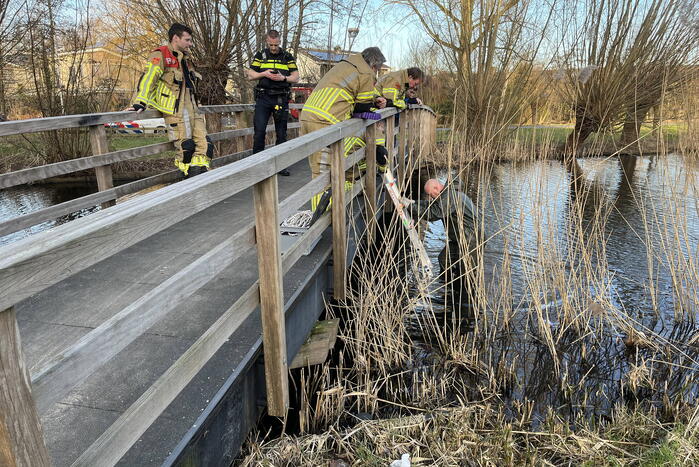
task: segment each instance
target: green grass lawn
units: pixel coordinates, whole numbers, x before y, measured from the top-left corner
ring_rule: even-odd
[[[549,143],[555,146],[564,143],[566,139],[573,129],[573,124],[569,125],[554,125],[538,127],[525,126],[511,129],[508,138],[520,141],[538,144]],[[687,131],[685,125],[673,123],[666,123],[662,125],[662,133],[666,143],[672,144],[677,142],[681,133]],[[619,142],[621,134],[619,131],[612,133],[595,133],[589,137],[589,143],[594,144],[611,144]],[[657,134],[651,124],[641,126],[641,138],[648,141],[655,140]],[[437,142],[439,143],[448,141],[451,129],[437,132]]]

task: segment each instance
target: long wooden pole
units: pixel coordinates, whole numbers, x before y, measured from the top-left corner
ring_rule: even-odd
[[[50,465],[48,453],[44,441],[39,419],[32,395],[29,374],[24,362],[15,310],[13,307],[0,312],[0,466],[16,467],[41,467]]]

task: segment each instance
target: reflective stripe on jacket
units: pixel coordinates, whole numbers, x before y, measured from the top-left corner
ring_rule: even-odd
[[[337,64],[323,76],[305,103],[300,117],[301,121],[335,124],[348,119],[356,103],[372,103],[376,95],[374,87],[374,73],[360,54],[355,54]]]
[[[144,72],[138,84],[135,102],[154,108],[165,114],[172,115],[178,111],[178,102],[182,89],[185,85],[185,79],[182,67],[181,60],[186,60],[192,81],[200,76],[194,70],[188,56],[172,50],[169,46],[163,46],[151,52]]]
[[[404,109],[408,106],[405,101],[405,93],[407,89],[409,80],[407,69],[403,70],[399,70],[380,77],[376,86],[378,91],[382,97],[392,100],[395,107],[399,109]]]

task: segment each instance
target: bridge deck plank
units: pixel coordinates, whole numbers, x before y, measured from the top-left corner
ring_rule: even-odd
[[[207,209],[51,287],[18,305],[18,319],[30,367],[35,369],[86,333],[163,281],[211,247],[231,235],[232,231],[252,221],[251,190],[246,190]],[[60,402],[52,406],[42,418],[47,444],[55,466],[69,465],[145,391],[257,278],[256,255],[251,251],[208,283],[189,300],[179,306],[72,391]],[[173,446],[184,434],[231,370],[244,356],[260,335],[259,313],[253,313],[212,360],[121,461],[124,466],[138,459],[138,465],[161,464]],[[302,161],[291,168],[292,177],[280,177],[280,198],[285,198],[311,179],[307,163]],[[293,276],[285,286],[285,299],[294,292]]]

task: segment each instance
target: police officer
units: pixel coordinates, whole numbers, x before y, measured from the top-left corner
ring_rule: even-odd
[[[299,82],[299,75],[294,58],[291,54],[280,47],[280,33],[275,30],[270,30],[265,37],[267,47],[254,56],[248,72],[248,80],[259,80],[255,90],[256,101],[254,119],[254,135],[253,154],[262,151],[265,147],[266,128],[271,114],[275,123],[276,137],[276,144],[284,143],[287,139],[287,128],[291,83]],[[285,176],[289,175],[288,170],[284,169],[278,173]]]
[[[192,30],[184,24],[174,23],[169,29],[168,34],[169,44],[158,48],[151,52],[144,72],[139,81],[137,93],[134,103],[128,110],[140,112],[150,107],[163,112],[170,139],[174,142],[178,153],[174,164],[181,170],[185,177],[196,175],[208,171],[213,153],[213,146],[207,134],[204,115],[198,113],[196,98],[196,86],[201,77],[195,70],[191,62],[189,51],[192,45]]]

